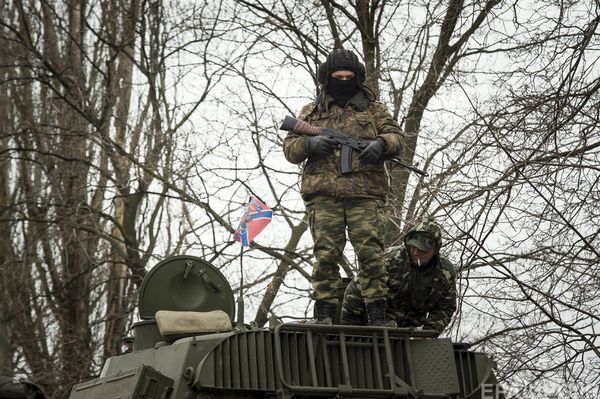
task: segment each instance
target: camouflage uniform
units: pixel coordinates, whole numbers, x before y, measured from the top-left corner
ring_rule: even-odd
[[[314,246],[315,263],[312,276],[313,298],[317,300],[330,300],[336,298],[341,282],[339,268],[346,239],[345,233],[346,227],[360,266],[358,275],[364,298],[384,298],[387,290],[383,259],[385,200],[389,187],[388,178],[383,162],[375,164],[359,163],[358,152],[354,152],[352,158],[352,173],[342,175],[340,171],[340,150],[336,149],[330,155],[323,157],[308,156],[304,148],[309,137],[290,132],[284,140],[283,150],[287,160],[297,164],[306,161],[302,171],[301,193],[306,203]],[[403,143],[400,127],[382,103],[371,100],[361,89],[344,108],[333,104],[331,97],[326,96],[322,110],[314,103],[305,106],[297,118],[316,126],[336,129],[356,138],[369,139],[380,137],[385,141],[387,149],[386,155],[398,154]]]
[[[447,258],[436,254],[428,264],[418,267],[412,263],[406,245],[390,248],[385,255],[386,267],[388,274],[387,319],[396,321],[398,327],[421,327],[428,330],[435,330],[439,335],[449,323],[456,308],[456,274],[453,265]],[[342,306],[342,318],[357,320],[362,324],[366,324],[365,306],[361,294],[360,282],[355,279],[347,286]],[[422,225],[410,231],[425,230]],[[438,251],[441,244],[441,233],[438,239]]]

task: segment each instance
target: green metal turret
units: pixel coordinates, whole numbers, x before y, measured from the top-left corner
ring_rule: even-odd
[[[229,283],[220,271],[209,263],[199,258],[191,256],[175,256],[163,260],[148,272],[140,287],[138,307],[139,316],[142,320],[133,325],[133,347],[134,351],[153,348],[156,344],[172,342],[174,337],[166,337],[160,334],[157,322],[155,318],[156,312],[162,310],[192,312],[207,312],[217,310],[223,310],[232,321],[235,316],[235,306],[233,292]]]

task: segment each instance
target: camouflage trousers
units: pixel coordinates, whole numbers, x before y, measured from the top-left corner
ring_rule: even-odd
[[[365,303],[361,293],[360,284],[356,278],[350,282],[345,290],[342,306],[341,320],[342,324],[368,325],[368,321]],[[425,317],[406,313],[399,309],[394,308],[392,303],[391,305],[388,299],[388,306],[386,310],[386,316],[387,320],[395,321],[398,327],[418,327],[424,324]],[[441,331],[444,326],[442,326]]]
[[[378,298],[385,297],[387,293],[387,276],[383,258],[384,246],[385,201],[376,199],[358,198],[341,198],[319,195],[307,201],[306,205],[309,217],[309,224],[313,239],[316,262],[313,268],[312,278],[313,300],[329,300],[338,298],[341,287],[341,277],[339,269],[346,241],[346,232],[355,252],[360,267],[357,276],[362,288],[362,297],[367,298]]]
[[[407,328],[411,328],[422,327],[423,330],[430,330],[434,331],[439,335],[448,324],[455,309],[452,305],[440,312],[439,308],[433,317],[426,311],[413,311],[409,310],[410,304],[398,304],[389,296],[393,297],[395,292],[392,285],[388,297],[388,305],[386,311],[386,316],[387,320],[394,321],[398,327]],[[345,290],[341,312],[341,324],[356,325],[368,325],[368,318],[365,303],[361,293],[360,285],[356,278],[350,282]],[[423,285],[427,285],[427,281],[423,281]]]

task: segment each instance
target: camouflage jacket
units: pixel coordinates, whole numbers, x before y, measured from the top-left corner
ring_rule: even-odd
[[[436,255],[428,265],[419,267],[412,264],[409,257],[408,252],[404,246],[391,248],[386,255],[386,265],[388,273],[388,316],[398,322],[399,327],[421,326],[425,329],[435,330],[439,333],[448,325],[456,308],[456,273],[454,267],[449,260],[442,256]]]
[[[354,151],[352,155],[352,172],[343,176],[340,171],[340,150],[338,149],[328,156],[321,158],[309,156],[305,151],[305,144],[309,137],[290,132],[284,139],[283,150],[287,160],[296,164],[306,161],[302,173],[301,195],[307,199],[316,194],[350,198],[385,198],[389,188],[388,177],[383,163],[373,164],[361,164],[358,158],[359,153]],[[346,107],[342,108],[327,101],[328,105],[320,113],[314,102],[306,105],[301,111],[297,118],[316,126],[336,129],[353,137],[361,139],[373,139],[380,136],[387,145],[386,155],[398,155],[405,142],[399,126],[382,102],[370,101],[360,91]]]
[[[449,260],[442,256],[436,255],[427,266],[417,267],[411,263],[408,252],[404,246],[397,246],[389,249],[386,253],[386,268],[388,272],[388,286],[389,290],[387,298],[388,303],[387,314],[388,319],[396,321],[398,327],[419,327],[423,325],[423,329],[433,330],[440,334],[449,323],[456,308],[456,273],[453,266]],[[349,285],[346,290],[343,304],[345,311],[351,312],[357,315],[363,313],[364,303],[361,298],[360,287],[355,279]],[[362,309],[355,309],[360,305]]]

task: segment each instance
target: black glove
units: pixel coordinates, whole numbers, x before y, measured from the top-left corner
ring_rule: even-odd
[[[385,152],[387,148],[385,141],[381,138],[376,138],[359,154],[359,158],[362,163],[375,163],[379,162],[382,156]]]
[[[312,136],[308,138],[305,144],[305,152],[310,155],[314,155],[322,157],[327,155],[332,152],[336,145],[335,141],[330,138],[322,136]]]

